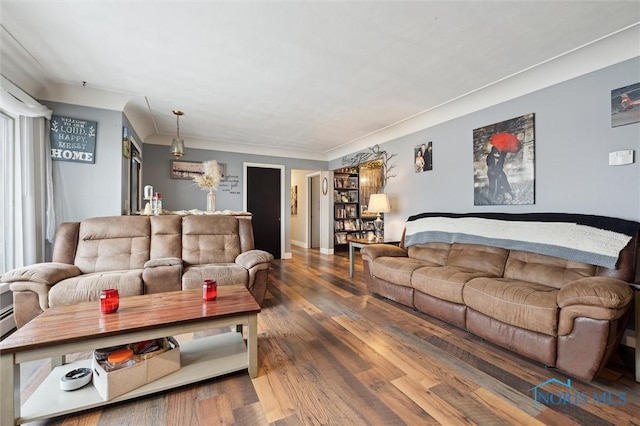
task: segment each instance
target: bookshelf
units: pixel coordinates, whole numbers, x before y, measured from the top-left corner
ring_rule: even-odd
[[[341,168],[334,171],[333,184],[334,206],[334,248],[337,250],[348,248],[348,241],[353,238],[357,238],[361,237],[362,223],[360,216],[360,207],[359,176],[357,167]]]

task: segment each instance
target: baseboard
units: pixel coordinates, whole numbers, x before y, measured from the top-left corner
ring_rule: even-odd
[[[290,252],[286,253],[284,253],[282,257],[282,259],[286,260],[287,259],[291,259],[292,257],[292,253]]]
[[[334,254],[334,249],[320,248],[320,253],[323,254],[331,255]]]
[[[309,248],[306,242],[297,241],[295,240],[291,240],[291,245],[294,246],[305,248]]]

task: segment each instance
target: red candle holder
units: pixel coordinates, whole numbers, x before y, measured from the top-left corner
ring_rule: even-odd
[[[215,300],[217,297],[217,283],[215,280],[207,279],[203,281],[203,299],[207,301]]]
[[[117,289],[106,289],[101,291],[100,298],[100,309],[103,314],[108,314],[113,313],[117,311],[119,307],[119,294]]]

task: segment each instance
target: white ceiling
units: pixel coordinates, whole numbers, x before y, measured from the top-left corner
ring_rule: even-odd
[[[1,73],[37,98],[124,110],[145,142],[169,144],[176,131],[172,109],[182,109],[181,134],[189,146],[259,153],[284,152],[304,158],[330,159],[334,152],[406,120],[429,113],[437,107],[608,36],[640,22],[640,1],[375,1],[323,2],[299,1],[199,2],[85,1],[23,1],[1,0],[2,50]]]

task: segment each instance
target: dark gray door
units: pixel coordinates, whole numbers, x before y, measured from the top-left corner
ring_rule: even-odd
[[[320,175],[311,176],[309,188],[310,186],[310,221],[309,219],[310,227],[310,248],[320,248],[320,197],[321,193],[320,184]]]
[[[265,250],[273,255],[275,259],[281,259],[281,201],[280,192],[281,184],[280,169],[248,166],[247,171],[247,209],[252,215],[255,245],[257,249]]]

